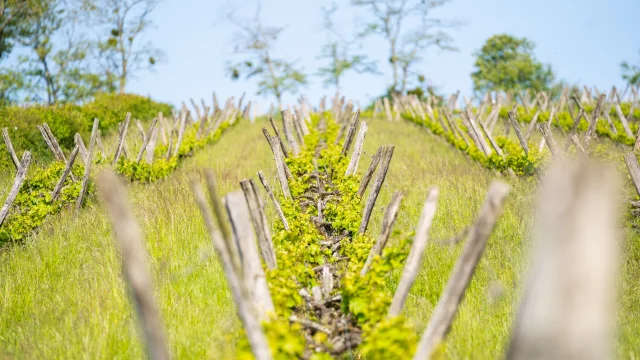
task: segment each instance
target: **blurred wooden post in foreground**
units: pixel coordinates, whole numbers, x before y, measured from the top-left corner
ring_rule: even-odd
[[[132,295],[143,332],[149,358],[159,360],[169,359],[169,353],[164,332],[164,326],[153,293],[151,276],[147,262],[147,256],[143,242],[142,235],[126,197],[125,190],[114,172],[110,170],[104,170],[98,176],[98,186],[101,197],[111,218],[116,237],[121,251],[121,257],[124,276]]]
[[[617,272],[619,265],[619,222],[617,197],[620,184],[615,171],[586,161],[582,163],[563,163],[550,170],[541,193],[538,217],[539,225],[536,238],[537,247],[531,269],[530,276],[514,327],[507,357],[509,359],[615,359],[613,338],[616,319]]]

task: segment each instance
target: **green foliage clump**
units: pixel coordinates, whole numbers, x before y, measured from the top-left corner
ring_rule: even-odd
[[[600,117],[597,123],[595,131],[598,136],[609,138],[615,142],[631,146],[635,143],[635,137],[628,137],[618,116],[616,109],[612,107],[609,113],[613,126],[617,129],[615,134],[608,122]],[[574,125],[572,117],[568,111],[563,111],[556,114],[551,125],[561,129],[566,133],[570,131]],[[518,106],[516,110],[517,120],[524,123],[530,123],[538,109],[534,107],[528,113],[523,106]],[[627,103],[622,103],[621,108],[626,117],[640,119],[640,109],[636,109],[629,117],[630,105]],[[589,122],[582,116],[577,128],[578,133],[588,130]],[[538,121],[548,121],[550,117],[550,111],[542,111],[538,117]],[[502,107],[498,115],[504,119],[508,119],[508,114],[509,108]],[[635,122],[629,121],[629,126],[632,133],[637,134],[639,125]],[[588,105],[584,107],[587,113],[591,114],[594,109],[594,105]],[[591,115],[586,115],[589,119]],[[577,114],[576,110],[573,114]]]
[[[14,211],[8,216],[0,230],[0,245],[9,241],[18,241],[23,239],[42,224],[47,216],[57,213],[70,204],[75,202],[79,195],[81,188],[81,181],[72,182],[71,177],[68,176],[57,200],[52,200],[52,191],[63,173],[65,165],[60,162],[54,162],[44,170],[36,172],[34,176],[25,181],[13,204]],[[71,171],[78,179],[82,177],[84,166],[76,163]],[[89,182],[88,192],[93,190],[93,183]]]
[[[69,104],[71,103],[51,106],[32,106],[28,107],[10,106],[0,108],[0,128],[7,127],[11,139],[16,152],[19,154],[26,150],[31,151],[35,159],[42,163],[49,163],[53,158],[51,153],[37,128],[44,123],[48,124],[63,150],[68,151],[74,147],[74,135],[79,132],[86,140],[90,135],[94,117],[100,119],[100,129],[104,135],[114,130],[118,122],[123,121],[126,113],[131,112],[133,118],[150,119],[156,116],[161,111],[166,114],[170,114],[172,106],[157,102],[142,96],[130,94],[122,95],[106,94],[97,96],[93,101],[83,105]],[[0,145],[0,153],[6,154],[0,157],[0,169],[12,166],[4,141]]]
[[[506,157],[504,159],[494,152],[488,157],[469,140],[469,145],[464,141],[450,132],[445,132],[441,125],[428,117],[421,119],[408,115],[403,115],[403,117],[414,123],[427,127],[433,134],[441,136],[450,144],[467,154],[472,159],[476,161],[486,168],[493,169],[503,172],[510,169],[520,176],[529,176],[533,175],[544,159],[533,147],[527,156],[519,144],[514,143],[505,137],[498,136],[495,140],[500,147]],[[458,124],[461,129],[467,129],[464,125]],[[455,117],[452,121],[458,121]]]

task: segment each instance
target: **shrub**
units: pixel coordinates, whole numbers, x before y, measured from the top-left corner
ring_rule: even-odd
[[[41,123],[47,123],[51,129],[63,150],[69,151],[74,147],[74,133],[80,133],[86,140],[89,136],[94,118],[98,118],[100,122],[100,128],[103,134],[107,134],[115,129],[118,122],[124,119],[126,112],[131,112],[133,118],[138,118],[146,120],[153,118],[160,111],[166,114],[170,113],[172,109],[170,105],[157,102],[142,96],[130,94],[121,95],[113,94],[98,95],[92,102],[83,105],[67,104],[51,106],[33,106],[25,107],[13,106],[0,108],[0,128],[7,128],[16,152],[20,156],[23,151],[27,150],[31,151],[36,161],[41,164],[45,164],[51,161],[53,157],[37,128]],[[3,140],[0,145],[0,169],[12,166],[6,147]]]

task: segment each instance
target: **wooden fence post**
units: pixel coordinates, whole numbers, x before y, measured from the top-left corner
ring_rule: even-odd
[[[282,110],[281,114],[285,136],[289,144],[294,156],[297,156],[300,152],[300,148],[295,138],[293,131],[295,131],[290,127],[294,124],[291,123],[291,113],[287,110]]]
[[[356,173],[358,166],[363,146],[365,138],[368,128],[367,123],[363,121],[361,124],[358,134],[358,136],[355,143],[353,152],[345,175],[353,175]]]
[[[360,113],[358,109],[353,117],[351,124],[349,126],[345,139],[341,153],[342,156],[346,154],[348,151],[355,135],[355,132],[359,118]]]
[[[245,197],[242,191],[235,191],[228,194],[224,199],[224,201],[232,229],[234,238],[240,252],[243,271],[243,280],[249,292],[249,296],[258,315],[260,321],[268,321],[268,314],[275,311],[264,272],[260,260],[256,245],[256,240],[252,228],[249,211]]]
[[[592,116],[590,123],[584,138],[583,143],[585,149],[588,149],[591,140],[595,135],[596,127],[597,123],[602,111],[603,102],[604,102],[606,95],[602,93],[599,97],[594,110]]]
[[[270,187],[267,180],[264,175],[263,171],[258,171],[258,176],[261,182],[273,204],[275,208],[277,213],[281,220],[286,231],[290,230],[288,222],[285,216],[279,203],[275,197],[273,192]]]
[[[527,142],[521,131],[519,124],[514,111],[512,110],[507,113],[508,114],[511,124],[513,127],[520,142],[521,146],[525,152],[526,156],[527,155],[529,154],[529,150]]]
[[[461,255],[453,268],[451,275],[434,311],[415,353],[414,360],[428,359],[436,346],[443,341],[448,333],[460,303],[486,245],[487,241],[501,214],[505,200],[509,192],[509,185],[495,180],[490,186],[487,196]]]
[[[274,251],[271,234],[268,221],[264,212],[263,205],[254,183],[251,179],[247,180],[242,180],[240,183],[242,189],[244,193],[254,230],[257,237],[261,252],[266,265],[269,270],[277,268],[277,262]]]
[[[361,198],[364,194],[373,175],[376,170],[378,165],[380,161],[383,156],[386,146],[382,146],[377,149],[375,154],[373,155],[372,160],[368,169],[364,175],[361,181],[359,189],[357,194]]]
[[[93,153],[95,145],[99,122],[99,121],[96,117],[93,124],[92,133],[89,146],[87,158],[84,165],[84,174],[82,183],[82,187],[76,204],[76,210],[79,210],[82,206],[84,198],[86,195],[90,173],[92,162],[93,157]]]
[[[389,144],[383,151],[380,162],[382,162],[381,167],[378,171],[370,194],[365,205],[363,217],[359,229],[359,233],[364,234],[367,228],[370,217],[377,198],[386,176],[393,154],[395,146]]]
[[[6,147],[9,154],[16,170],[19,170],[20,165],[20,161],[17,156],[14,149],[8,133],[8,129],[6,127],[2,129],[3,135],[3,136]]]
[[[148,356],[152,359],[163,360],[170,358],[168,347],[163,329],[164,327],[156,301],[153,294],[152,277],[149,270],[146,251],[143,242],[142,235],[126,197],[125,191],[115,173],[110,170],[103,170],[98,177],[98,186],[100,194],[106,206],[111,219],[121,252],[121,257],[124,277],[131,292],[139,318],[140,324],[143,331]]]
[[[375,256],[380,256],[388,240],[397,217],[397,215],[403,195],[400,191],[396,191],[393,196],[385,212],[382,224],[381,234],[380,235],[374,244],[362,269],[360,275],[364,276],[370,267]]]
[[[407,259],[405,265],[402,276],[399,282],[388,313],[388,317],[395,317],[400,315],[406,301],[409,291],[413,284],[419,272],[428,240],[428,233],[435,215],[438,195],[438,190],[432,187],[423,206],[419,222],[417,227],[415,236]]]
[[[539,202],[539,229],[536,233],[536,249],[525,291],[512,332],[512,337],[506,359],[615,359],[614,343],[620,243],[618,193],[620,185],[615,172],[610,169],[588,163],[564,163],[548,171]]]
[[[269,120],[274,131],[276,137],[281,147],[284,157],[287,158],[289,157],[288,151],[286,147],[278,129],[274,122],[272,117],[270,117]]]
[[[537,125],[542,134],[554,158],[558,159],[563,156],[561,151],[560,151],[552,134],[549,121],[546,122],[542,122]]]
[[[5,220],[12,205],[15,200],[26,177],[27,172],[31,159],[31,154],[29,151],[25,151],[20,162],[14,181],[7,197],[4,204],[0,210],[0,228]]]
[[[72,168],[78,153],[79,153],[79,148],[76,144],[76,146],[71,153],[67,162],[65,168],[61,177],[55,187],[51,195],[52,199],[52,203],[56,201],[58,197],[66,179],[72,170]]]
[[[120,134],[113,161],[112,166],[116,165],[121,155],[126,139],[126,135],[129,124],[130,123],[131,113],[127,112]]]

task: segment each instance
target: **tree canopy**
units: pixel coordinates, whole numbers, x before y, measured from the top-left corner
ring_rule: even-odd
[[[481,92],[491,91],[517,92],[527,89],[534,91],[546,91],[553,86],[555,76],[550,66],[544,64],[537,60],[533,52],[536,44],[525,38],[519,38],[506,34],[497,34],[488,39],[480,50],[475,52],[476,60],[474,64],[475,71],[471,74],[475,92]]]
[[[622,77],[628,84],[636,86],[640,84],[640,63],[636,64],[632,64],[625,61],[621,63],[622,73]]]

